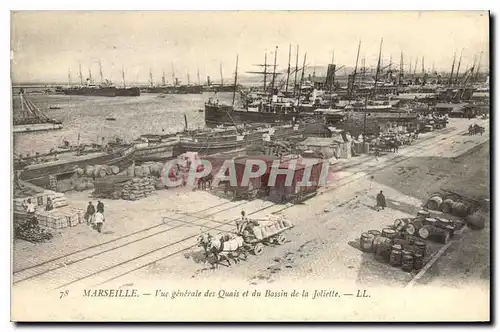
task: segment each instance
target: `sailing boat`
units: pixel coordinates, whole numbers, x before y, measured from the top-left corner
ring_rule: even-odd
[[[61,122],[50,118],[45,114],[35,105],[31,101],[26,99],[24,95],[24,91],[22,88],[19,94],[21,109],[19,110],[15,110],[13,117],[13,132],[15,133],[24,132],[41,131],[62,129],[63,127]]]

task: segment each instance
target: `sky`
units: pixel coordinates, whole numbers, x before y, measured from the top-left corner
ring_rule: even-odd
[[[131,82],[148,82],[150,69],[155,82],[160,83],[163,70],[169,83],[172,79],[172,66],[180,80],[186,82],[188,73],[192,82],[197,81],[197,68],[203,82],[209,74],[213,80],[219,81],[221,63],[226,82],[233,76],[238,55],[238,73],[244,76],[246,71],[259,70],[254,64],[262,64],[267,51],[269,63],[274,61],[274,50],[278,45],[277,62],[280,69],[288,65],[289,44],[292,45],[292,62],[294,66],[296,48],[299,44],[299,66],[304,62],[304,52],[307,52],[306,65],[321,66],[331,62],[333,53],[335,64],[355,67],[358,44],[361,40],[359,61],[365,57],[367,66],[376,66],[381,37],[383,62],[388,64],[390,59],[399,66],[402,51],[406,71],[411,58],[413,66],[418,55],[418,71],[424,56],[426,69],[433,66],[438,70],[450,70],[455,51],[458,59],[463,48],[462,71],[483,51],[481,70],[488,70],[489,46],[489,18],[487,12],[410,12],[384,12],[284,11],[268,12],[240,11],[228,12],[106,11],[83,11],[79,12],[51,11],[12,12],[11,19],[11,74],[13,82],[67,82],[69,70],[74,84],[78,81],[79,63],[86,78],[90,67],[93,77],[99,81],[99,60],[105,77],[121,84],[122,65],[125,70],[125,80]]]

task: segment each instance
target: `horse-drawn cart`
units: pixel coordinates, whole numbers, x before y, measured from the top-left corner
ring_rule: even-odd
[[[272,217],[264,219],[258,219],[248,220],[242,228],[239,228],[237,232],[221,234],[214,236],[208,233],[203,233],[198,239],[198,245],[204,248],[206,257],[215,256],[215,261],[214,265],[218,264],[222,261],[226,261],[231,265],[229,258],[232,258],[236,263],[241,258],[246,259],[249,252],[255,255],[261,255],[265,245],[269,245],[273,244],[280,245],[287,241],[284,232],[294,227],[293,223],[282,217]]]
[[[249,221],[249,225],[242,231],[241,235],[244,240],[244,244],[250,252],[256,255],[260,255],[263,251],[265,245],[273,244],[282,245],[286,240],[284,232],[294,227],[289,221],[282,217],[277,218],[257,219]]]

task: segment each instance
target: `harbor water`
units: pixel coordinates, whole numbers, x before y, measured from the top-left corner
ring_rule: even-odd
[[[80,143],[102,143],[102,139],[111,140],[117,137],[130,141],[144,134],[164,134],[184,130],[184,114],[186,114],[189,129],[200,128],[204,126],[204,113],[198,111],[204,108],[204,104],[214,93],[206,92],[202,94],[169,95],[151,94],[144,93],[137,97],[103,97],[56,95],[44,94],[27,94],[26,98],[31,101],[43,112],[49,117],[63,122],[63,129],[54,131],[25,133],[15,133],[13,137],[14,152],[22,155],[47,152],[52,148],[62,145],[64,139],[73,144],[78,144],[78,139],[80,135]],[[220,102],[231,103],[232,99],[232,93],[219,93],[218,98]],[[14,93],[13,100],[13,113],[21,110],[19,99]],[[105,119],[113,117],[117,120],[111,121]]]

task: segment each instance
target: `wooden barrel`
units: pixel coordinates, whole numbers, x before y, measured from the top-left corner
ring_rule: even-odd
[[[437,195],[430,197],[426,205],[430,210],[438,211],[443,201],[443,198],[440,196]]]
[[[135,175],[135,167],[132,165],[128,167],[127,170],[127,176],[132,177]]]
[[[451,213],[453,204],[455,203],[452,199],[448,198],[443,201],[440,208],[442,212],[447,213]]]
[[[427,246],[425,242],[420,240],[415,240],[413,244],[415,254],[417,254],[417,253],[422,255],[425,256],[427,248]]]
[[[417,235],[420,228],[422,228],[424,225],[424,221],[420,218],[415,218],[413,221],[408,224],[405,230],[407,234],[412,235]]]
[[[452,206],[452,214],[455,216],[461,217],[465,217],[467,214],[467,206],[464,204],[460,202],[455,202]]]
[[[473,230],[479,230],[484,228],[486,220],[485,219],[479,212],[480,211],[477,211],[472,214],[466,217],[465,220],[467,227],[468,227]]]
[[[87,181],[83,180],[84,179],[80,179],[75,182],[74,190],[75,189],[77,191],[83,191],[87,189]]]
[[[286,228],[286,226],[285,226],[283,221],[284,219],[280,217],[277,221],[278,224],[280,229]]]
[[[396,235],[396,231],[394,229],[388,228],[384,228],[382,231],[381,235],[388,238],[392,240]]]
[[[283,221],[283,223],[285,227],[291,227],[292,225],[292,223],[286,218],[284,218]]]
[[[374,235],[376,237],[381,235],[381,232],[377,230],[370,230],[366,233]]]
[[[375,236],[371,234],[367,233],[362,233],[360,239],[360,247],[362,251],[367,252],[373,252],[373,244]]]
[[[142,177],[143,175],[142,171],[142,167],[140,166],[135,166],[134,171],[134,176],[138,177]]]
[[[112,175],[114,174],[113,170],[113,166],[108,165],[107,164],[105,168],[107,175]],[[117,173],[118,174],[119,172],[119,168]]]
[[[402,262],[401,267],[402,265],[402,270],[406,272],[411,272],[413,269],[414,262],[413,255],[411,254],[403,254],[402,257]]]
[[[106,172],[103,166],[101,165],[95,165],[94,168],[94,175],[96,178],[105,176],[106,174]]]
[[[423,239],[429,239],[435,242],[442,243],[444,244],[447,243],[451,235],[449,231],[439,227],[437,227],[430,225],[426,225],[419,230],[419,236]]]
[[[407,219],[396,219],[394,223],[394,227],[396,231],[401,232],[403,232],[406,228],[409,222],[409,220]]]
[[[428,217],[430,217],[430,213],[428,211],[424,210],[421,210],[417,212],[417,216],[416,216],[415,220],[419,220],[422,221],[426,219]]]
[[[116,175],[120,173],[120,170],[118,166],[111,166],[112,174]]]
[[[152,165],[151,164],[150,171],[151,171],[151,175],[155,176],[159,176],[161,175],[161,171],[163,166],[161,163],[156,163]]]
[[[389,261],[392,244],[392,240],[388,238],[383,236],[379,236],[374,238],[373,244],[375,255],[375,259],[381,262],[385,262],[386,263]]]
[[[415,254],[413,257],[413,268],[418,271],[419,269],[420,271],[423,267],[424,257],[421,253],[415,253]]]
[[[77,168],[75,171],[76,174],[80,177],[84,175],[85,174],[85,170],[81,168]]]
[[[151,175],[150,168],[150,166],[148,165],[143,165],[142,168],[142,172],[143,176],[145,176],[146,177]]]
[[[398,244],[396,244],[392,246],[390,255],[389,262],[391,266],[401,266],[402,260],[402,246]]]
[[[85,168],[85,175],[89,177],[93,177],[95,175],[95,171],[94,166],[88,165]]]

